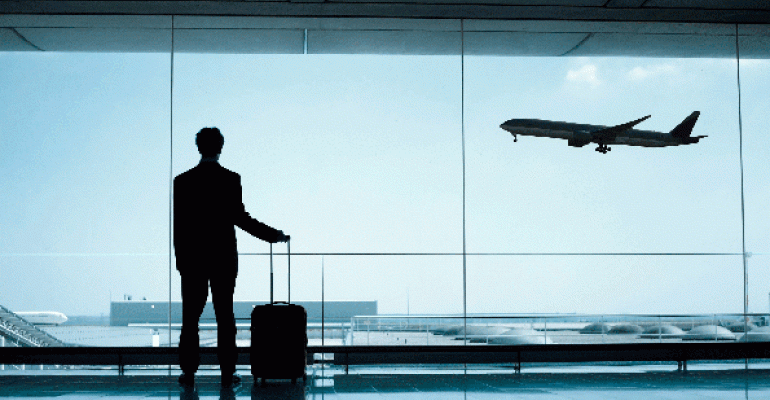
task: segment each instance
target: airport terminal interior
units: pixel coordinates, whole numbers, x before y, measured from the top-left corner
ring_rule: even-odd
[[[0,398],[334,399],[339,398],[440,399],[758,399],[770,397],[770,158],[770,4],[764,1],[686,0],[259,0],[255,1],[0,1],[0,205]],[[269,244],[236,228],[238,272],[233,302],[241,384],[222,388],[216,354],[219,338],[210,295],[199,324],[202,366],[194,387],[179,385],[178,350],[183,306],[174,242],[174,178],[202,162],[194,138],[203,127],[217,127],[225,138],[218,163],[240,175],[243,205],[250,216],[291,236],[291,242]],[[306,377],[262,380],[252,375],[251,361],[267,359],[270,351],[272,327],[250,318],[254,307],[276,300],[301,305],[307,312]]]

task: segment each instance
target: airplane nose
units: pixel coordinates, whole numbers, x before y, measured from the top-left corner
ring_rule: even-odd
[[[500,128],[508,131],[518,124],[514,123],[517,121],[511,120],[507,120],[500,125]]]

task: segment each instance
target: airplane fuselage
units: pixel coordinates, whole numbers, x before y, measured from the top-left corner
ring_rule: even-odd
[[[563,122],[532,119],[512,119],[502,124],[501,128],[515,135],[556,138],[567,140],[571,142],[586,144],[590,142],[600,143],[592,138],[591,133],[603,129],[608,129],[608,126],[593,125]],[[661,147],[688,144],[686,140],[674,137],[669,133],[644,130],[630,129],[616,135],[613,139],[601,141],[606,145],[624,145],[648,147]]]
[[[555,138],[567,140],[570,147],[582,147],[590,143],[598,144],[597,151],[605,154],[612,149],[608,146],[617,144],[646,147],[658,147],[675,146],[696,143],[705,136],[692,136],[692,129],[700,114],[700,111],[694,111],[671,131],[667,133],[634,129],[632,128],[650,117],[650,115],[623,124],[612,126],[606,126],[534,119],[511,119],[500,125],[501,128],[511,133],[517,142],[517,135]]]
[[[58,325],[62,324],[68,320],[65,314],[60,312],[50,311],[34,311],[30,312],[16,312],[15,314],[23,318],[28,322],[35,325]]]

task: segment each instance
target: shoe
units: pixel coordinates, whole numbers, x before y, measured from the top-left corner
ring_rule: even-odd
[[[235,387],[241,384],[242,380],[241,376],[235,373],[231,373],[233,374],[228,374],[222,375],[221,382],[221,386],[224,387]]]
[[[180,385],[191,387],[195,386],[195,375],[193,374],[182,373],[179,377],[178,381],[179,381]]]

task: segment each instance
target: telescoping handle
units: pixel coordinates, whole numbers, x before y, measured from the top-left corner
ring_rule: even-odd
[[[290,239],[287,235],[287,255],[288,273],[288,277],[287,281],[288,283],[287,302],[290,303],[291,283],[291,277],[290,279],[291,272],[290,255],[291,257],[290,244]]]
[[[273,286],[273,245],[274,244],[270,243],[270,304],[274,303]],[[291,280],[290,279],[291,272],[290,259],[291,254],[290,247],[290,238],[291,237],[287,236],[287,248],[288,270],[288,296],[287,303],[291,303],[290,302]]]

